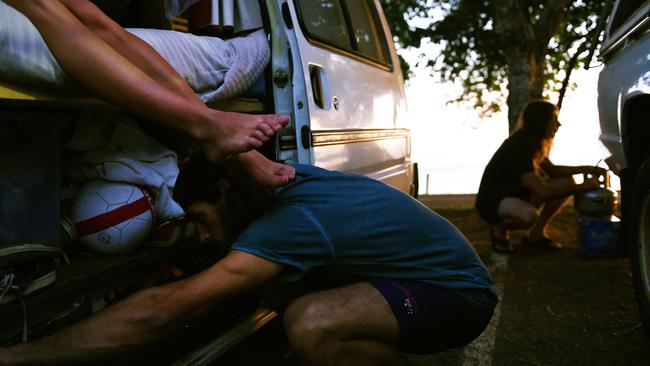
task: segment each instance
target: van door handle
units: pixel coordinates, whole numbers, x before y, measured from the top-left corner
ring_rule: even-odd
[[[330,98],[329,85],[326,72],[321,66],[315,65],[309,65],[310,81],[311,81],[313,101],[314,101],[315,105],[322,109],[329,110],[329,102]]]

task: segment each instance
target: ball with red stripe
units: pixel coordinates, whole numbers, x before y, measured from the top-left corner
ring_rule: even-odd
[[[110,255],[123,254],[135,250],[147,237],[151,231],[153,220],[153,206],[150,198],[146,191],[136,185],[98,180],[93,180],[86,183],[78,192],[72,208],[72,218],[75,224],[79,241],[91,250],[101,254]]]

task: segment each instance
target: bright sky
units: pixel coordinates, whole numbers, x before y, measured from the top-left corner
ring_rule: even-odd
[[[483,169],[494,152],[508,135],[507,118],[506,111],[487,119],[480,119],[476,111],[456,105],[445,105],[445,102],[460,94],[460,88],[452,84],[443,84],[437,83],[423,71],[412,78],[406,88],[412,133],[412,159],[419,163],[420,181],[420,194],[475,193],[478,188]],[[572,73],[572,80],[579,87],[566,93],[559,119],[563,123],[556,136],[550,158],[555,164],[568,165],[594,165],[609,155],[598,139],[599,129],[597,103],[597,78],[600,68],[594,68],[589,70],[577,70]]]

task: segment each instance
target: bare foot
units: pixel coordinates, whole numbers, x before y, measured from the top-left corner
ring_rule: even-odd
[[[212,128],[210,132],[203,135],[202,142],[202,150],[208,159],[215,162],[219,161],[227,155],[245,152],[260,147],[281,129],[289,123],[289,116],[285,115],[255,115],[213,110],[210,121]]]
[[[295,169],[288,165],[274,162],[268,159],[256,150],[252,150],[235,156],[243,172],[249,176],[260,185],[271,188],[278,187],[286,184],[295,178]]]

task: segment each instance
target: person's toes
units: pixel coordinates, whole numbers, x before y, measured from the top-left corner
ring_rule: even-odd
[[[261,131],[257,130],[251,133],[251,136],[257,140],[264,142],[268,140],[270,138]]]
[[[288,115],[274,115],[270,122],[271,126],[276,132],[278,131],[289,123],[290,119]]]
[[[285,168],[286,169],[291,180],[293,180],[295,177],[295,168],[287,165]]]
[[[294,179],[295,179],[295,170],[293,167],[284,165],[275,171],[276,175],[281,177],[283,184],[286,184],[290,182]]]
[[[251,136],[248,140],[248,145],[251,147],[247,149],[244,149],[244,151],[249,150],[256,148],[262,147],[264,143],[265,142],[261,140]]]
[[[267,136],[269,136],[269,137],[275,134],[276,132],[277,131],[268,124],[264,123],[263,123],[258,126],[258,129]]]

